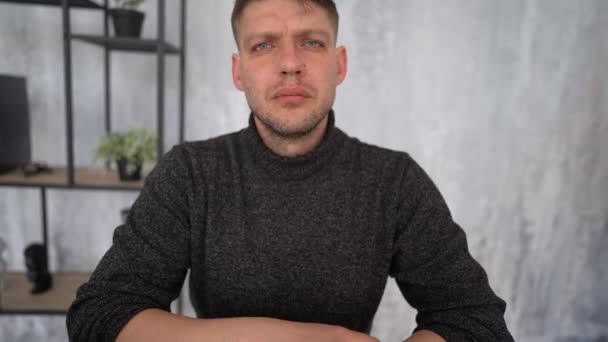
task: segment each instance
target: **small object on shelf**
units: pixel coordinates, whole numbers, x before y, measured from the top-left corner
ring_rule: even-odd
[[[30,162],[23,164],[21,167],[24,177],[28,177],[42,173],[52,173],[52,169],[45,163],[35,162]]]
[[[27,277],[32,285],[31,294],[38,294],[43,293],[52,287],[52,279],[50,274],[48,271],[48,265],[45,246],[38,244],[31,244],[25,249],[24,253],[27,271]]]
[[[144,0],[115,0],[116,7],[109,10],[113,23],[115,35],[121,37],[131,37],[138,38],[141,36],[141,32],[145,15],[143,12],[135,10]]]
[[[141,171],[144,163],[148,161],[152,162],[156,160],[156,136],[145,129],[133,129],[128,131],[112,133],[101,139],[96,150],[96,158],[104,161],[107,165],[115,161],[119,170],[119,177],[121,181],[133,181],[141,179]]]

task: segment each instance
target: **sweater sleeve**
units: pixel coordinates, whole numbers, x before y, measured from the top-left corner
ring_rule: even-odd
[[[490,287],[486,273],[477,261],[473,259],[468,250],[465,233],[459,225],[453,221],[447,205],[435,185],[426,173],[410,156],[401,185],[401,199],[390,273],[395,279],[404,297],[418,312],[416,318],[417,326],[415,330],[431,330],[450,342],[493,341],[513,341],[503,317],[507,304],[493,293]]]
[[[89,280],[78,289],[76,298],[69,309],[66,322],[70,341],[114,341],[127,322],[137,314],[145,309],[154,308],[170,311],[170,303],[179,295],[189,264],[189,207],[192,193],[190,172],[185,152],[177,145],[163,157],[147,177],[143,188],[130,210],[126,223],[116,228],[114,232],[112,245],[100,261]]]

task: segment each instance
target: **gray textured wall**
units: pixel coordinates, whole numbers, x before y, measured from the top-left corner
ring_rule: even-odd
[[[495,291],[508,302],[506,319],[517,341],[606,341],[608,337],[608,250],[608,23],[608,1],[602,0],[435,0],[338,0],[342,18],[340,41],[349,48],[350,74],[337,93],[337,126],[367,142],[410,152],[429,173],[443,193],[456,219],[467,231],[472,255],[486,268]],[[0,4],[0,73],[27,74],[32,105],[33,158],[61,164],[65,162],[64,111],[60,13],[58,9]],[[230,1],[190,1],[188,15],[187,140],[203,139],[244,127],[248,113],[244,97],[233,88],[230,76],[230,54],[234,49],[229,26]],[[51,190],[49,203],[52,268],[58,270],[90,270],[109,246],[112,230],[120,221],[118,210],[134,201],[135,193]],[[76,123],[76,164],[91,165],[94,145],[103,132],[102,71],[102,50],[79,42],[73,45]],[[154,126],[155,57],[113,53],[113,118],[117,127]],[[40,237],[39,198],[38,191],[1,187],[0,192],[0,236],[11,244],[6,257],[13,269],[22,269],[21,251],[27,243]],[[385,341],[401,341],[413,327],[415,312],[405,303],[394,283],[390,282],[376,318],[373,334]],[[0,335],[3,341],[62,341],[66,340],[63,318],[0,316]],[[100,14],[79,10],[73,14],[73,30],[80,32],[101,32],[102,23]],[[170,56],[167,71],[167,109],[170,115],[177,109],[176,58]],[[154,36],[155,1],[148,1],[144,6],[148,16],[143,35]],[[172,41],[177,42],[176,10],[170,7],[168,34]],[[167,130],[169,144],[176,142],[176,120],[169,119]]]

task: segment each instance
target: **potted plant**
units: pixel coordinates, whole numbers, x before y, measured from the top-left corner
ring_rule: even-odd
[[[141,173],[144,162],[155,161],[156,157],[156,137],[146,129],[133,129],[125,132],[118,132],[110,134],[102,138],[98,144],[96,151],[96,159],[103,159],[108,166],[115,161],[118,168],[120,181],[132,181],[141,179]]]
[[[139,38],[141,34],[141,31],[145,14],[135,9],[144,1],[142,0],[114,0],[115,5],[109,12],[112,18],[115,34],[116,36],[123,37],[134,37]]]

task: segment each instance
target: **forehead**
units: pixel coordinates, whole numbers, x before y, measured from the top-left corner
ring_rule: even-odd
[[[332,25],[329,15],[323,8],[312,2],[302,2],[295,0],[262,0],[252,2],[244,8],[242,15],[239,21],[239,30],[241,35],[245,36],[251,33],[274,30],[283,30],[287,28],[324,29],[331,30]]]

